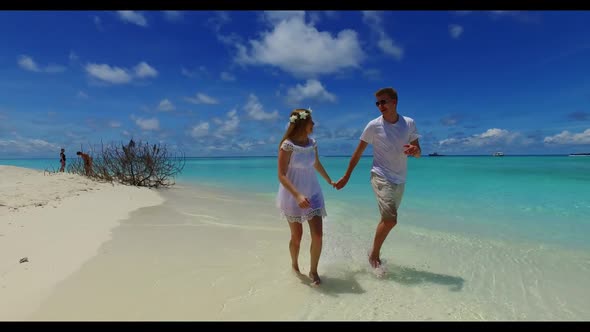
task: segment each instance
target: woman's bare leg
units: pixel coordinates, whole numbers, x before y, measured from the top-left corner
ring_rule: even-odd
[[[321,283],[317,270],[322,249],[323,227],[323,222],[321,216],[317,216],[308,221],[310,228],[311,237],[310,256],[311,266],[309,275],[312,280],[313,284],[318,285]]]
[[[291,232],[291,238],[289,244],[289,248],[292,261],[292,267],[295,272],[300,273],[298,262],[298,258],[300,249],[300,245],[303,231],[302,224],[297,222],[288,222]]]

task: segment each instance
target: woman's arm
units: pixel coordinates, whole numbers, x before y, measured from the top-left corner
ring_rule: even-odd
[[[317,148],[318,147],[314,148],[315,152],[315,162],[314,167],[319,174],[331,185],[334,185],[330,177],[327,173],[320,161],[318,152]]]

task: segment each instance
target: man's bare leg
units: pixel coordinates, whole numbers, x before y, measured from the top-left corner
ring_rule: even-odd
[[[377,227],[374,239],[373,247],[369,256],[369,261],[372,267],[375,268],[379,267],[381,264],[380,255],[380,251],[383,244],[389,233],[394,227],[398,221],[395,219],[381,219],[381,220]]]

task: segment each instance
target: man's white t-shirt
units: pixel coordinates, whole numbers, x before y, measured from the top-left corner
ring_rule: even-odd
[[[373,145],[373,163],[371,172],[386,178],[390,182],[397,184],[405,183],[407,172],[407,157],[404,153],[404,145],[408,144],[420,137],[417,131],[414,119],[400,115],[398,121],[394,124],[385,121],[382,116],[376,118],[368,123],[360,137],[361,140]]]

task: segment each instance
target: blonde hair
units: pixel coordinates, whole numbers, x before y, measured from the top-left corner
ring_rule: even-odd
[[[293,116],[297,117],[294,122],[289,121],[289,125],[283,137],[279,143],[279,151],[283,142],[287,139],[291,139],[299,134],[304,130],[308,123],[311,119],[311,112],[306,109],[295,109],[290,113],[289,120]],[[307,117],[303,118],[301,116],[302,113],[307,113]]]

